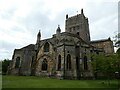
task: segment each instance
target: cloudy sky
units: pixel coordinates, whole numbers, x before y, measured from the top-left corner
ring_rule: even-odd
[[[118,30],[118,0],[70,0],[0,0],[0,60],[2,60],[6,58],[11,59],[12,57],[13,52],[15,48],[18,49],[25,46],[29,44],[35,44],[36,42],[36,36],[40,28],[42,35],[42,39],[44,39],[52,37],[52,34],[55,34],[58,24],[59,24],[63,33],[65,30],[65,15],[67,14],[70,16],[77,15],[75,14],[81,13],[81,8],[83,8],[85,16],[88,17],[89,21],[89,25],[91,37],[91,40],[104,39],[111,37],[111,39]]]

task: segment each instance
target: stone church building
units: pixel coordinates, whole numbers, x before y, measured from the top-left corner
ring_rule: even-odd
[[[84,14],[83,9],[82,9],[80,14],[74,15],[76,16],[69,17],[68,14],[66,15],[65,26],[65,32],[61,32],[60,25],[56,30],[56,34],[53,35],[52,38],[41,40],[41,33],[40,31],[38,32],[36,44],[31,44],[20,49],[15,49],[13,54],[12,61],[9,67],[8,72],[9,74],[20,75],[24,75],[28,76],[32,75],[39,76],[46,76],[60,78],[72,79],[93,78],[94,76],[92,69],[91,62],[91,54],[93,53],[98,54],[102,53],[109,54],[114,54],[113,43],[110,39],[110,38],[103,40],[91,41],[90,39],[89,24],[88,19]]]

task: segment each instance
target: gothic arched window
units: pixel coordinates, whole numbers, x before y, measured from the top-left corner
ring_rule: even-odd
[[[44,52],[49,52],[49,43],[47,41],[44,46]]]
[[[58,58],[58,70],[61,70],[61,55],[59,55]]]
[[[84,70],[88,70],[87,60],[87,56],[84,56]]]
[[[71,57],[69,53],[67,56],[67,70],[70,70],[71,68]]]
[[[79,32],[77,32],[77,35],[79,35]]]
[[[16,59],[15,68],[19,68],[20,62],[20,57],[17,57]]]
[[[42,70],[47,70],[48,65],[47,64],[47,60],[45,58],[42,63]]]

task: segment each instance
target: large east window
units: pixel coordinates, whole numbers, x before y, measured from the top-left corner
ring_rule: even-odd
[[[49,43],[47,41],[44,46],[44,52],[49,52]]]

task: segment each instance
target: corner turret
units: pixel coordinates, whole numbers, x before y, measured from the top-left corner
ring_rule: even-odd
[[[40,44],[39,43],[41,39],[41,36],[40,29],[37,35],[37,40],[36,44]]]

